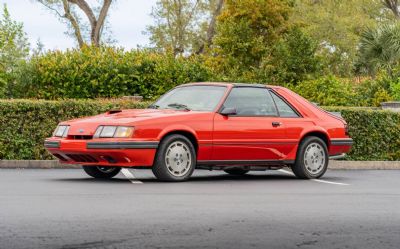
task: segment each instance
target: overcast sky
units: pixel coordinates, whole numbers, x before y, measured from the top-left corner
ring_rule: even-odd
[[[45,45],[45,49],[64,49],[76,46],[74,39],[64,34],[68,27],[59,21],[56,16],[40,4],[32,0],[0,0],[1,5],[7,4],[12,19],[24,23],[24,29],[28,36],[32,47],[34,47],[38,38]],[[116,45],[128,48],[135,48],[139,45],[148,45],[149,41],[147,36],[142,33],[147,25],[152,24],[153,20],[150,16],[151,9],[155,4],[156,0],[117,0],[110,10],[108,19],[113,36],[117,41]],[[96,0],[89,0],[90,3]]]

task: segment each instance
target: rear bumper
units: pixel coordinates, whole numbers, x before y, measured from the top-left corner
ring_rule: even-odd
[[[354,142],[353,143],[353,139],[349,138],[344,138],[346,139],[331,139],[331,145],[334,146],[352,146]]]
[[[331,139],[329,149],[329,154],[332,158],[333,159],[340,159],[345,157],[345,154],[349,152],[350,151],[353,144],[353,139],[349,138],[342,138],[338,139]]]
[[[98,141],[76,140],[61,139],[59,140],[46,140],[44,145],[49,152],[59,159],[61,163],[74,164],[89,165],[112,166],[130,167],[139,166],[152,166],[156,151],[158,147],[158,141]]]

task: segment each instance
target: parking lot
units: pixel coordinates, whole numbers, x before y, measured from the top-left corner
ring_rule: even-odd
[[[392,170],[373,171],[363,170],[330,170],[321,181],[298,180],[287,171],[256,172],[240,177],[231,176],[219,171],[196,171],[191,180],[183,183],[167,183],[157,182],[149,170],[127,170],[111,180],[98,180],[87,177],[80,169],[0,169],[0,248],[400,248],[400,171]]]

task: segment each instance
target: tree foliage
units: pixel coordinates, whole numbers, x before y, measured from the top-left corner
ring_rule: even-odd
[[[295,0],[294,12],[291,21],[302,26],[304,31],[319,42],[321,53],[323,53],[329,65],[331,72],[338,75],[348,76],[352,74],[352,65],[356,57],[360,36],[365,28],[372,27],[381,21],[386,20],[382,13],[382,5],[380,0],[326,0],[322,1],[308,0]]]
[[[217,31],[212,52],[216,57],[217,64],[222,63],[220,70],[235,72],[240,74],[244,70],[248,70],[253,68],[257,68],[261,65],[262,59],[273,45],[287,31],[290,8],[288,1],[276,0],[227,0],[224,8],[221,14],[218,18]]]
[[[155,24],[147,26],[147,32],[150,36],[151,43],[158,49],[165,52],[171,52],[175,55],[179,55],[197,53],[203,53],[205,48],[212,43],[212,39],[215,33],[215,21],[222,8],[224,0],[158,0],[155,7],[152,12],[152,16],[155,20]]]
[[[317,54],[318,44],[311,37],[306,34],[298,27],[293,27],[277,42],[273,46],[270,53],[263,60],[263,64],[261,68],[263,72],[268,74],[268,78],[272,83],[281,84],[296,84],[299,82],[318,76],[323,70],[322,58]]]
[[[387,24],[374,28],[367,29],[362,35],[360,42],[358,64],[358,70],[374,75],[381,69],[386,70],[390,74],[392,74],[393,68],[399,65],[400,55],[400,23],[395,24]]]
[[[29,44],[27,39],[26,34],[23,30],[23,24],[12,20],[9,12],[6,5],[4,5],[2,11],[2,15],[0,19],[0,97],[8,94],[9,89],[13,83],[14,79],[14,73],[17,67],[21,62],[22,60],[26,58],[29,52]]]

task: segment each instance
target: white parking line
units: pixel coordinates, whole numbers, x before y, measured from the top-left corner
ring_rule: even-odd
[[[335,182],[323,180],[317,179],[312,179],[312,181],[323,183],[337,185],[348,186],[351,184],[343,183]]]
[[[330,184],[337,185],[346,186],[350,185],[350,184],[335,182],[323,180],[317,179],[310,179],[313,181],[321,183]],[[294,176],[295,175],[291,172],[286,170],[281,169],[277,171]]]
[[[130,180],[131,183],[136,184],[143,184],[143,182],[142,182],[135,177],[129,170],[130,169],[122,168],[121,171],[124,176],[129,180]]]
[[[278,171],[286,174],[294,176],[294,174],[293,173],[286,170],[280,169]]]

